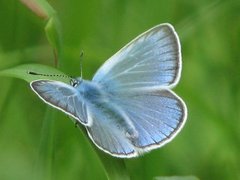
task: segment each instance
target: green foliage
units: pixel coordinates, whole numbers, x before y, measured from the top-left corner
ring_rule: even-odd
[[[31,82],[35,80],[44,79],[49,79],[69,83],[70,79],[70,77],[66,78],[64,78],[68,76],[67,75],[60,71],[52,67],[44,65],[38,64],[23,64],[25,65],[20,65],[16,67],[11,68],[0,71],[0,76],[14,77],[17,78],[22,79],[30,83]],[[30,73],[40,73],[40,75],[33,75]],[[48,75],[56,75],[54,76],[46,76]]]
[[[148,1],[130,1],[118,0],[60,1],[52,0],[50,6],[46,0],[27,0],[17,1],[0,1],[0,79],[1,83],[0,96],[0,179],[104,179],[108,178],[113,179],[147,179],[198,179],[189,175],[193,175],[201,179],[240,179],[240,158],[239,154],[240,134],[240,84],[240,57],[239,53],[240,41],[240,4],[238,0],[196,1],[179,1],[175,0],[165,1],[154,0]],[[83,72],[84,79],[90,79],[103,62],[134,37],[153,26],[164,22],[168,22],[174,25],[179,34],[182,45],[183,61],[183,70],[181,79],[176,91],[185,101],[188,107],[189,114],[187,122],[181,133],[169,144],[142,157],[122,161],[111,157],[92,146],[84,131],[76,128],[66,115],[44,104],[31,90],[26,82],[10,77],[16,77],[29,82],[39,77],[27,74],[31,71],[47,74],[64,74],[76,76],[80,74],[79,57],[82,50],[84,51]],[[69,78],[60,78],[59,80],[68,82]],[[53,66],[57,67],[62,71],[56,70]]]

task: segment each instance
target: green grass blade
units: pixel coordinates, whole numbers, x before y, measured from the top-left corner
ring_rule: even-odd
[[[95,147],[95,149],[104,167],[106,173],[109,180],[130,180],[130,178],[125,165],[124,159],[118,158],[113,157],[101,151]]]
[[[108,179],[111,180],[128,180],[130,179],[129,174],[126,167],[124,159],[111,156],[102,151],[98,148],[96,146],[88,137],[86,129],[81,125],[78,125],[78,127],[88,139],[91,144],[91,145],[97,154],[103,166]],[[76,122],[75,120],[71,118],[71,119],[74,123]]]
[[[47,1],[43,0],[21,0],[22,3],[26,6],[33,12],[38,16],[42,18],[47,19],[53,15],[54,13],[55,15],[55,11]]]
[[[50,44],[56,51],[58,56],[55,58],[58,58],[59,61],[61,61],[62,53],[62,46],[63,42],[62,38],[61,25],[60,21],[58,19],[57,15],[53,15],[48,21],[45,27],[45,30],[47,38]]]
[[[57,61],[57,60],[61,62],[61,58],[63,57],[62,52],[63,41],[61,28],[61,24],[57,14],[53,7],[45,0],[21,0],[23,4],[24,4],[35,13],[35,14],[44,19],[47,19],[47,22],[44,28],[45,28],[46,35],[48,40],[50,44],[56,52],[57,58],[56,56],[56,61],[55,65],[57,66],[59,64]]]
[[[40,143],[39,148],[38,156],[36,161],[35,164],[33,175],[35,180],[43,180],[41,179],[47,180],[51,180],[52,178],[52,168],[54,156],[54,126],[55,114],[52,109],[49,108],[48,107],[44,117],[42,126]]]
[[[58,80],[64,82],[69,83],[70,77],[69,77],[59,70],[52,67],[38,64],[24,64],[26,65],[21,65],[11,68],[0,71],[0,76],[4,76],[13,77],[17,78],[22,79],[28,82],[31,82],[35,80],[41,79],[45,79]],[[43,75],[33,75],[28,72],[32,72],[41,74]],[[50,76],[51,75],[53,76]]]

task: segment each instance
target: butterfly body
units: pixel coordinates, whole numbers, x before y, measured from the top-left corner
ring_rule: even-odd
[[[95,103],[99,101],[104,101],[106,98],[106,94],[103,89],[100,88],[98,84],[91,81],[85,80],[82,79],[75,87],[79,94],[85,101],[91,103]]]
[[[84,80],[82,79],[79,84],[75,87],[86,104],[86,110],[84,111],[93,112],[98,115],[101,114],[106,117],[106,121],[101,123],[105,123],[112,124],[112,126],[116,126],[118,130],[119,129],[122,128],[122,129],[130,139],[135,137],[137,136],[137,132],[131,124],[127,121],[128,119],[121,110],[119,106],[117,106],[117,101],[114,101],[115,94],[111,94],[97,83],[90,81]],[[101,121],[104,121],[104,119],[98,119]],[[111,116],[115,116],[112,119]],[[92,117],[87,117],[90,118]]]
[[[158,148],[171,141],[178,133],[184,125],[187,115],[187,111],[186,106],[182,99],[171,90],[179,81],[182,67],[180,42],[174,28],[169,24],[161,24],[147,31],[139,36],[129,43],[109,59],[102,66],[96,73],[91,81],[84,80],[80,78],[72,79],[70,84],[57,81],[47,80],[38,80],[31,82],[30,86],[35,93],[46,103],[64,112],[72,117],[85,126],[90,138],[97,147],[109,154],[118,157],[125,158],[136,157],[145,152]]]

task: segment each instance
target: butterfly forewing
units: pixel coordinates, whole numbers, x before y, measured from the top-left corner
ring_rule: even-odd
[[[44,80],[36,80],[38,81],[34,81],[31,83],[31,87],[36,94],[44,101],[54,107],[61,110],[62,111],[75,118],[76,120],[85,125],[90,125],[92,121],[88,121],[86,114],[86,109],[85,104],[81,96],[79,96],[77,89],[67,84],[60,82],[56,81]]]
[[[153,28],[142,34],[132,41],[109,59],[104,63],[102,67],[98,70],[92,80],[101,84],[111,91],[119,91],[123,89],[155,89],[163,87],[171,87],[175,85],[178,81],[180,76],[181,68],[181,58],[180,45],[178,37],[173,27],[169,24],[163,24]]]

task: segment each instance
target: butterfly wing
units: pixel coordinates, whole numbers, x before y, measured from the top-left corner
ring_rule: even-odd
[[[176,136],[183,126],[185,122],[187,115],[187,111],[185,103],[174,93],[170,90],[166,90],[162,90],[145,92],[132,93],[132,92],[122,94],[118,94],[118,96],[114,96],[113,101],[119,105],[123,110],[132,122],[135,128],[138,133],[138,138],[134,139],[132,143],[140,153],[163,146],[165,144],[170,141]]]
[[[162,146],[173,139],[183,126],[186,120],[187,112],[185,103],[174,93],[169,89],[175,86],[179,81],[181,70],[181,49],[178,37],[173,27],[169,24],[163,24],[155,27],[140,35],[128,44],[103,64],[93,77],[93,81],[102,85],[102,88],[110,94],[110,98],[109,102],[116,104],[130,121],[138,135],[135,138],[127,136],[120,128],[115,136],[117,127],[102,122],[100,117],[94,117],[94,125],[88,128],[89,135],[96,144],[110,154],[120,157],[130,157],[137,156],[142,153]],[[129,154],[122,149],[127,147],[129,150]],[[107,119],[114,120],[114,116]],[[112,136],[116,142],[113,143]],[[100,134],[105,131],[105,135]],[[117,142],[122,142],[117,146]],[[104,138],[107,136],[111,138]],[[114,148],[117,150],[112,150]]]
[[[89,136],[96,146],[98,147],[105,152],[117,157],[132,157],[136,156],[136,152],[133,145],[131,143],[128,139],[126,134],[126,128],[131,128],[125,125],[121,124],[121,120],[125,120],[120,118],[122,117],[116,114],[118,113],[106,107],[101,108],[97,107],[90,110],[88,110],[90,118],[91,118],[93,122],[91,126],[87,127],[87,131]]]
[[[52,106],[62,111],[71,116],[81,123],[88,126],[91,125],[91,120],[90,122],[87,118],[86,106],[82,98],[76,88],[73,87],[69,85],[58,81],[42,80],[38,80],[37,81],[33,81],[30,85],[32,89],[43,101]]]
[[[90,116],[88,119],[92,118],[92,126],[87,127],[88,133],[93,142],[102,150],[114,156],[126,158],[134,157],[140,154],[162,146],[173,139],[180,130],[185,122],[187,113],[185,104],[179,97],[169,90],[163,90],[159,91],[154,91],[133,93],[131,92],[122,94],[118,94],[118,96],[112,96],[111,100],[106,103],[108,105],[101,104],[101,106],[98,105],[90,110],[88,110]]]
[[[180,45],[178,37],[173,27],[169,24],[161,24],[147,31],[136,38],[124,47],[103,64],[103,65],[96,73],[92,80],[101,84],[111,91],[122,89],[130,89],[134,88],[149,89],[159,89],[159,87],[172,87],[176,85],[180,77],[181,69],[181,58]]]

